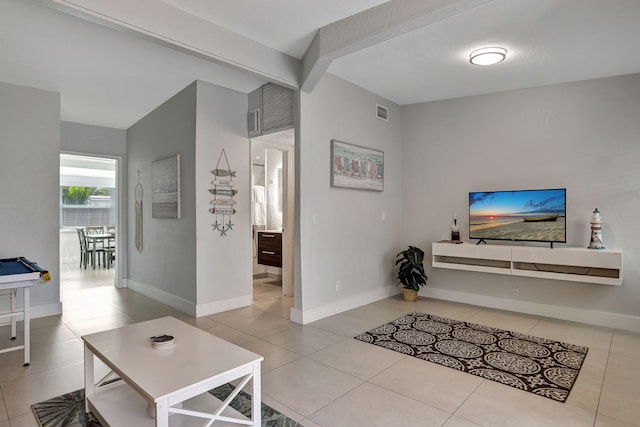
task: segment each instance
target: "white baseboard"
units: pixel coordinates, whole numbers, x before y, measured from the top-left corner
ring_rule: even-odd
[[[248,306],[251,306],[253,302],[252,299],[252,295],[247,295],[245,296],[237,297],[208,303],[204,304],[200,304],[196,306],[196,317],[199,317]]]
[[[31,318],[37,318],[58,315],[62,314],[62,302],[58,302],[54,303],[44,304],[39,305],[31,306],[30,311]]]
[[[39,305],[34,305],[30,307],[30,318],[32,319],[50,316],[58,315],[62,314],[62,305],[61,301],[56,303],[52,303]],[[15,317],[18,322],[24,320],[24,313],[22,312]],[[2,325],[10,324],[12,322],[9,320],[1,322]]]
[[[393,286],[386,286],[383,288],[377,289],[366,293],[355,295],[345,299],[337,301],[333,303],[307,310],[302,311],[294,307],[290,309],[290,320],[299,324],[307,324],[342,312],[368,304],[387,298],[398,293],[397,287]]]
[[[253,296],[249,295],[201,304],[196,304],[162,290],[153,287],[130,279],[125,279],[125,284],[128,288],[179,310],[194,317],[200,317],[221,312],[251,305]]]
[[[420,292],[421,296],[437,299],[462,303],[540,316],[624,330],[640,333],[640,317],[627,315],[566,307],[556,306],[545,304],[473,294],[434,288],[428,288]]]
[[[79,265],[80,263],[80,257],[78,256],[73,256],[69,257],[62,257],[60,261],[61,263],[62,264],[74,264]]]
[[[151,286],[130,279],[126,279],[126,286],[130,289],[141,294],[170,306],[194,317],[196,313],[196,304],[187,300]]]

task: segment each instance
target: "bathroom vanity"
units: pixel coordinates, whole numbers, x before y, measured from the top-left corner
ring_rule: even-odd
[[[282,233],[279,231],[259,231],[257,234],[257,243],[258,249],[257,254],[258,260],[258,264],[276,267],[282,267]]]

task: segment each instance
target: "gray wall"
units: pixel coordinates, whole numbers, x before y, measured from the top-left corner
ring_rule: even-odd
[[[250,144],[247,134],[247,95],[204,82],[197,81],[196,184],[197,225],[194,237],[197,241],[197,299],[199,314],[207,314],[251,304],[252,280],[251,223],[251,193]],[[219,231],[214,231],[212,225],[217,218],[208,211],[212,206],[210,202],[214,197],[208,190],[213,187],[211,182],[214,178],[210,171],[216,168],[223,148],[225,150],[231,169],[237,173],[233,180],[238,193],[234,196],[236,213],[226,220],[231,220],[234,226],[225,236],[221,236]],[[226,163],[221,159],[220,168],[226,168]]]
[[[60,128],[60,97],[58,93],[8,84],[0,82],[0,183],[0,258],[24,256],[51,272],[52,280],[43,286],[36,287],[31,293],[34,316],[60,313],[58,223]]]
[[[62,121],[60,125],[61,127],[61,149],[65,151],[114,157],[125,157],[127,149],[127,131],[122,129],[117,129],[71,122]]]
[[[196,224],[195,161],[196,143],[195,134],[196,112],[196,84],[193,83],[157,108],[127,130],[127,150],[128,172],[127,195],[128,253],[128,285],[133,289],[169,303],[164,297],[176,297],[187,304],[196,302]],[[151,162],[175,155],[181,154],[182,184],[182,219],[159,219],[151,217]],[[135,231],[135,189],[139,172],[144,191],[143,206],[143,232],[144,246],[141,253],[137,252],[134,245]]]
[[[325,74],[313,93],[301,93],[301,121],[299,141],[296,151],[297,196],[299,200],[300,255],[295,293],[297,310],[302,307],[304,322],[342,311],[349,308],[377,300],[397,291],[392,285],[392,270],[396,253],[400,250],[401,202],[402,139],[400,109],[392,103],[332,75]],[[330,146],[333,139],[384,151],[385,179],[383,192],[377,192],[334,188],[330,187]],[[385,122],[375,117],[376,102],[389,107],[389,121]],[[336,280],[342,283],[342,292],[336,293]],[[318,219],[318,225],[313,224],[314,213]]]
[[[455,212],[461,220],[462,238],[468,238],[468,192],[473,191],[549,188],[565,187],[567,191],[567,246],[585,247],[589,244],[591,212],[598,207],[604,218],[603,237],[606,247],[624,249],[624,282],[622,287],[502,276],[489,274],[428,268],[429,289],[460,292],[467,301],[489,297],[501,298],[508,309],[512,301],[512,286],[520,286],[520,301],[626,315],[640,316],[640,229],[637,225],[640,199],[640,74],[630,75],[407,106],[403,108],[403,242],[420,244],[430,256],[430,242],[448,238],[452,216]]]
[[[193,315],[201,315],[251,304],[251,277],[250,170],[250,148],[246,127],[247,95],[202,82],[194,82],[127,130],[128,188],[128,219],[129,287],[166,303]],[[182,180],[182,219],[151,219],[151,161],[168,157],[175,154],[181,154]],[[214,178],[211,172],[215,167],[223,147],[237,176],[234,178],[238,213],[231,218],[235,228],[224,236],[213,230],[211,225],[215,218],[209,211],[212,194],[208,191]],[[135,189],[138,169],[144,189],[143,212],[143,251],[139,254],[135,248]]]

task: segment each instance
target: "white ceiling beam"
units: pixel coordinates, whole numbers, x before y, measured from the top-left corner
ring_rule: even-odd
[[[335,22],[319,29],[302,59],[302,79],[301,90],[311,92],[333,60],[391,39],[412,31],[461,14],[494,0],[392,0],[388,2]]]
[[[200,18],[158,0],[38,0],[43,4],[70,14],[122,31],[129,32],[163,45],[225,65],[253,73],[276,83],[295,89],[299,88],[300,71],[301,64],[299,60]]]

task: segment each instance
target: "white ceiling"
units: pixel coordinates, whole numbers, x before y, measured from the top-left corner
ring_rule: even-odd
[[[640,72],[640,56],[635,45],[640,38],[640,0],[493,0],[466,12],[334,60],[328,71],[399,104],[406,104],[600,77]],[[158,105],[195,80],[199,79],[246,93],[268,81],[256,70],[252,73],[223,65],[158,44],[127,31],[117,31],[44,6],[36,0],[0,0],[0,81],[61,92],[62,120],[127,129]],[[302,57],[318,28],[381,4],[382,0],[163,0],[178,12],[193,15],[296,58]],[[483,68],[468,64],[468,51],[486,45],[500,45],[509,49],[508,60],[495,66]],[[147,13],[144,19],[153,19],[153,13]]]
[[[317,29],[326,25],[388,1],[388,0],[265,0],[260,1],[250,0],[161,0],[164,2],[227,29],[245,36],[296,58],[301,59],[312,40]]]
[[[0,81],[59,92],[61,96],[61,120],[125,129],[135,123],[159,105],[197,79],[213,82],[243,92],[248,92],[267,81],[253,75],[235,70],[120,32],[50,9],[30,0],[0,0]]]
[[[412,32],[334,61],[328,71],[401,105],[450,98],[640,72],[640,54],[636,45],[640,38],[640,0],[494,0],[466,13]],[[484,46],[503,46],[509,51],[505,62],[489,67],[480,67],[469,64],[469,52]]]

